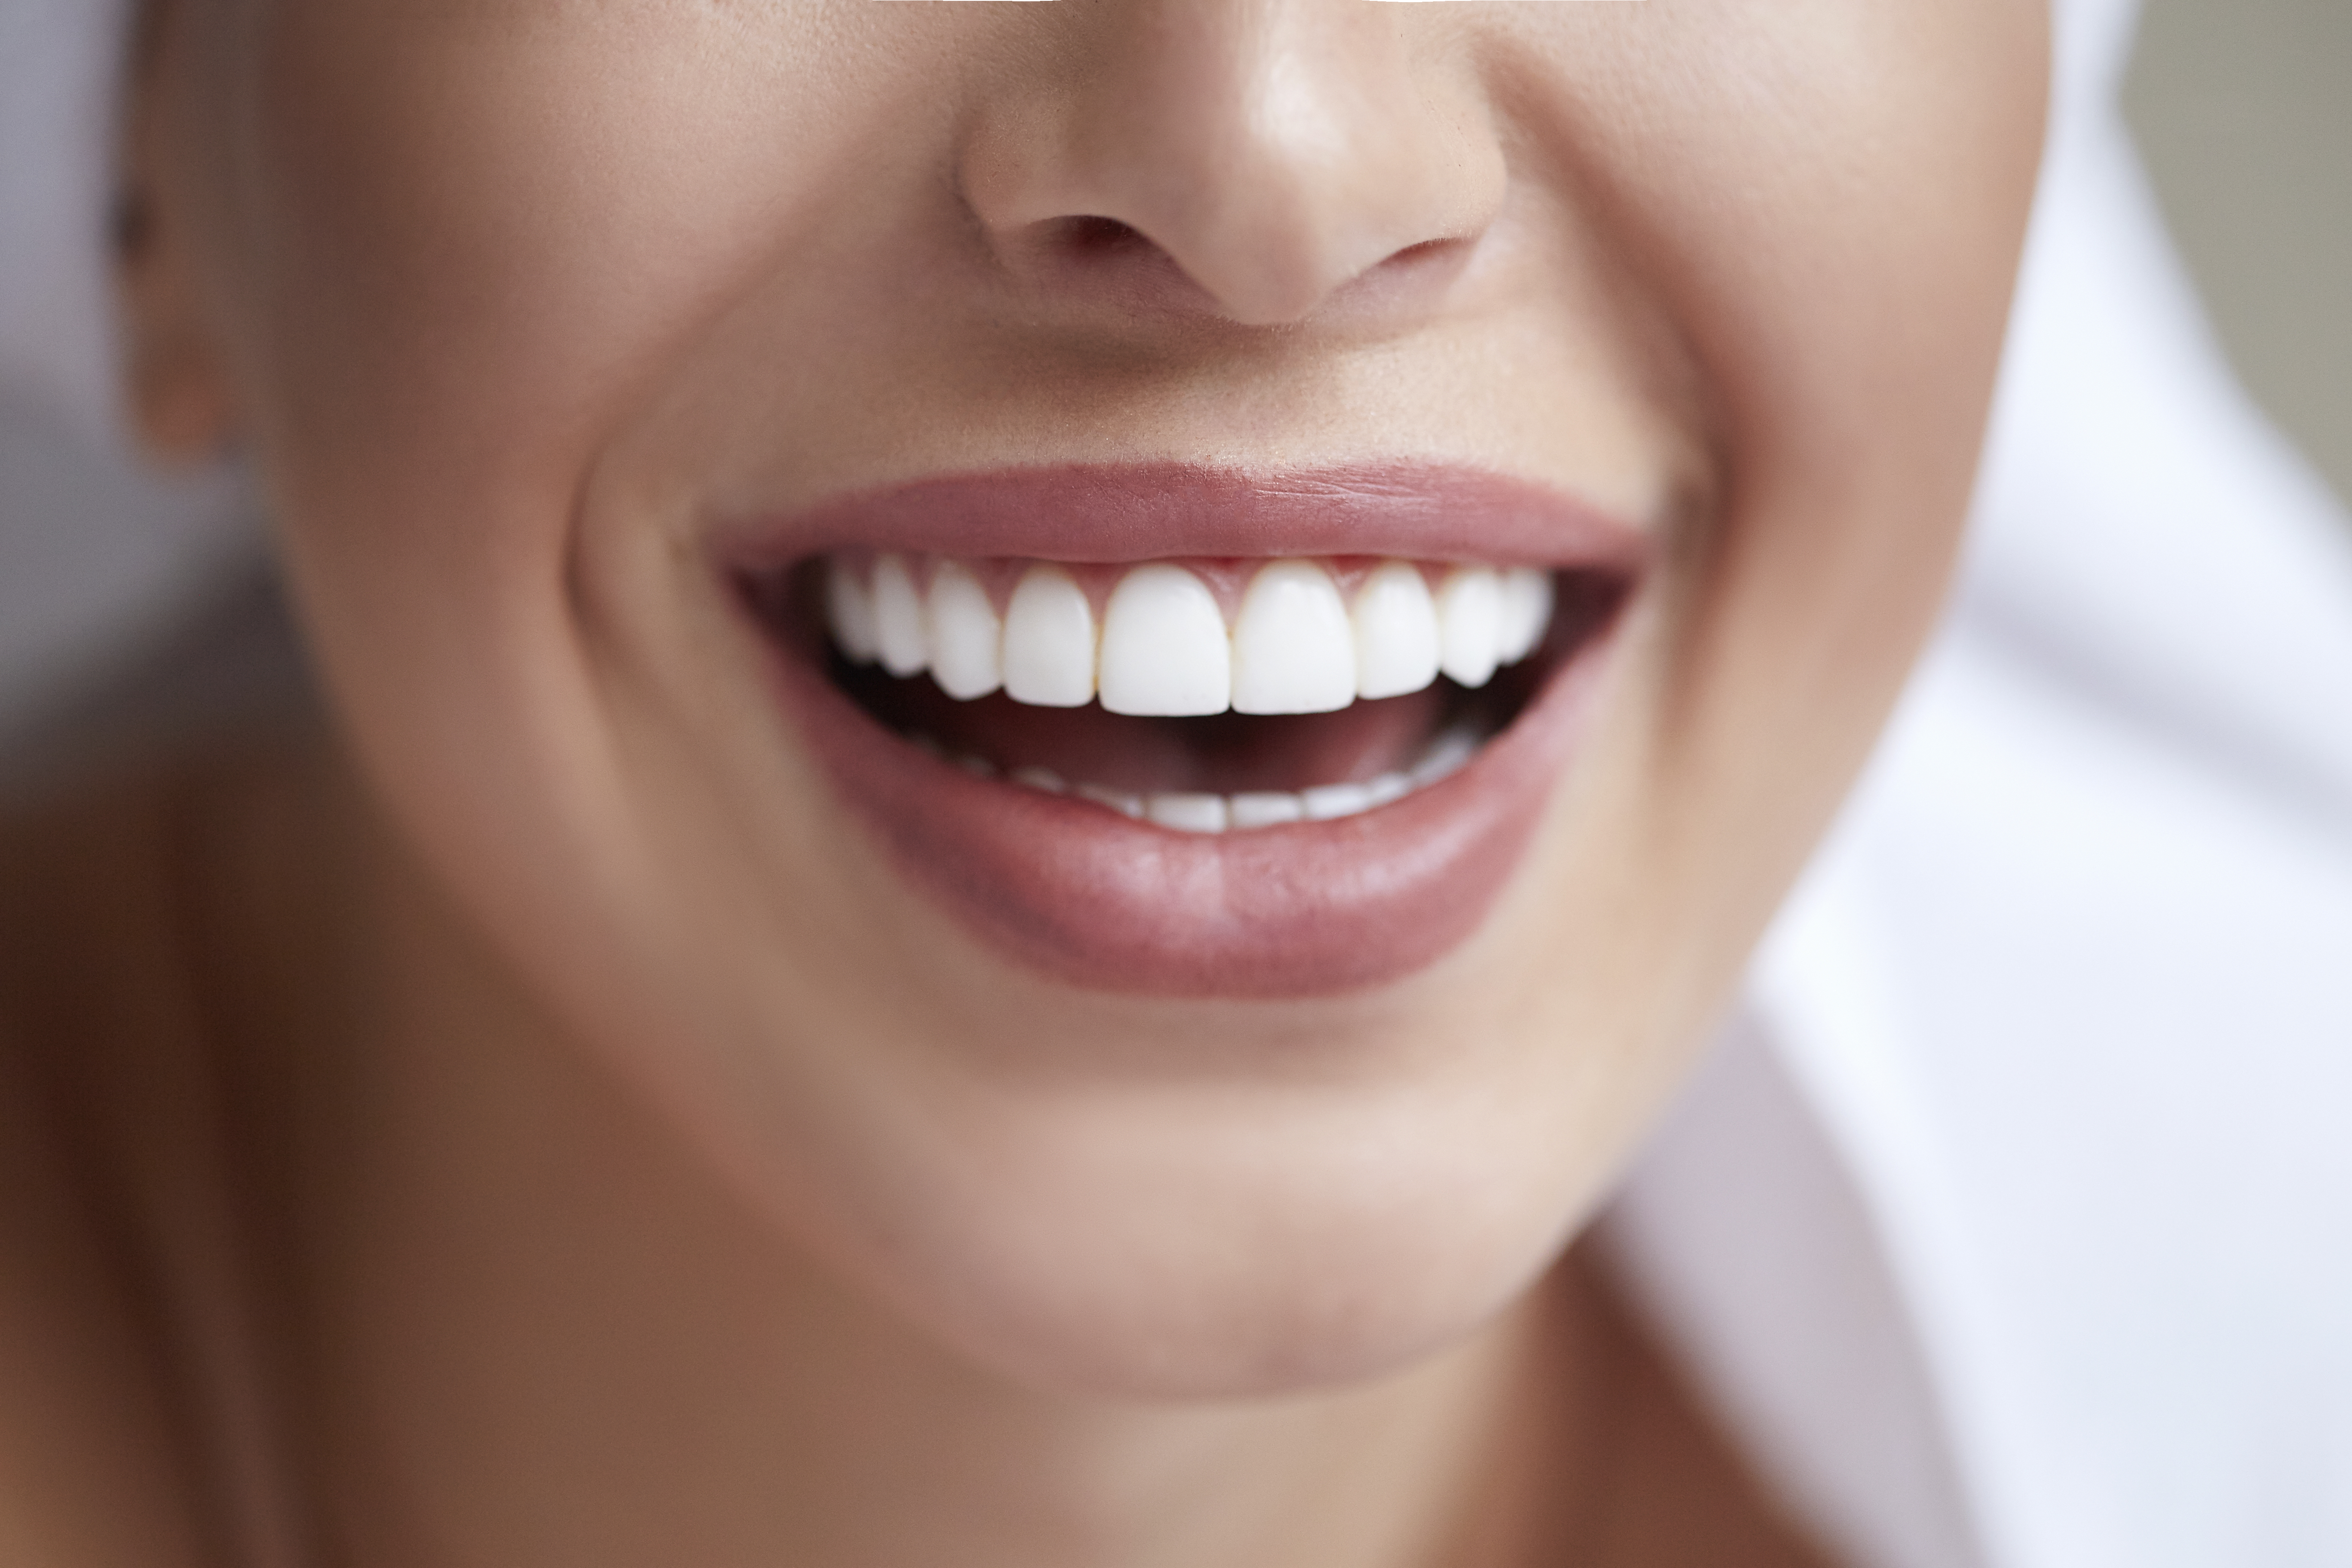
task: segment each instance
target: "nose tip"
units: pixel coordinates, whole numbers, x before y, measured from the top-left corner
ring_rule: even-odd
[[[1110,280],[1129,298],[1181,296],[1235,324],[1269,327],[1308,320],[1355,280],[1475,242],[1500,206],[1505,179],[1501,150],[1472,74],[1439,51],[1416,51],[1398,8],[1350,0],[1141,0],[1089,6],[1071,29],[1047,79],[985,112],[963,153],[963,193],[1004,264],[1037,281]]]

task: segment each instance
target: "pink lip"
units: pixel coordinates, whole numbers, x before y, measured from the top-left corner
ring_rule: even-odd
[[[1635,571],[1647,555],[1642,532],[1589,505],[1529,482],[1474,469],[1432,464],[1392,464],[1263,476],[1171,463],[1125,466],[1058,466],[929,479],[824,502],[781,521],[764,520],[730,531],[719,551],[730,569],[757,571],[838,548],[888,549],[969,557],[1033,557],[1073,563],[1117,563],[1190,557],[1371,555]]]
[[[1275,998],[1327,995],[1395,981],[1440,959],[1479,927],[1517,865],[1579,735],[1614,640],[1613,626],[1598,629],[1560,665],[1515,722],[1451,778],[1359,817],[1207,837],[1174,833],[1076,799],[973,777],[901,742],[848,700],[806,651],[778,648],[772,662],[782,697],[852,811],[870,825],[906,878],[984,941],[1018,962],[1088,989],[1187,997]],[[1254,479],[1171,465],[1022,470],[937,479],[828,503],[721,548],[730,574],[760,573],[822,550],[854,546],[975,556],[1029,555],[1070,561],[1117,561],[1188,555],[1390,554],[1527,563],[1612,573],[1631,584],[1647,552],[1640,532],[1541,487],[1472,470],[1407,465]]]

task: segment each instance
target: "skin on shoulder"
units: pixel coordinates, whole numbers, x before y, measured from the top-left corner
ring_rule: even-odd
[[[1699,1048],[1753,941],[1869,746],[1937,605],[1967,500],[2039,151],[2049,20],[2040,0],[1387,5],[1358,0],[1125,0],[1044,5],[156,0],[134,81],[124,283],[131,398],[159,448],[249,456],[334,717],[324,763],[275,764],[215,799],[196,909],[225,912],[194,1031],[230,1157],[215,1300],[244,1300],[242,1348],[188,1337],[250,1418],[185,1428],[248,1479],[224,1528],[379,1563],[1402,1564],[1805,1560],[1575,1257],[1559,1261]]]
[[[282,738],[101,775],[79,789],[50,791],[0,816],[0,1561],[59,1564],[191,1564],[238,1558],[252,1487],[217,1440],[269,1396],[250,1291],[262,1148],[224,1146],[257,1123],[256,1086],[236,1072],[268,1059],[266,1046],[348,1033],[344,924],[332,918],[348,802],[315,742]]]

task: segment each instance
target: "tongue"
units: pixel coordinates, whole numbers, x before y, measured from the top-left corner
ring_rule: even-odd
[[[926,677],[898,679],[868,668],[842,672],[843,682],[870,711],[902,732],[928,734],[954,754],[976,755],[1007,771],[1042,766],[1071,783],[1089,783],[1135,794],[1296,791],[1321,784],[1369,781],[1412,766],[1445,716],[1446,701],[1439,688],[1321,714],[1156,719],[1114,715],[1098,708],[1053,709],[1017,703],[999,693],[970,702],[951,700]]]

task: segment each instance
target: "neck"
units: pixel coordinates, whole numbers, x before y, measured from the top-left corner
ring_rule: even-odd
[[[977,1367],[831,1282],[772,1219],[741,1199],[673,1130],[539,1013],[414,874],[382,855],[378,1027],[302,1095],[320,1167],[302,1174],[306,1383],[323,1468],[316,1479],[355,1563],[612,1565],[653,1562],[982,1568],[1044,1562],[1233,1568],[1408,1568],[1520,1561],[1581,1461],[1579,1387],[1592,1387],[1574,1282],[1537,1295],[1466,1342],[1374,1384],[1254,1401],[1141,1403],[1031,1388]]]

